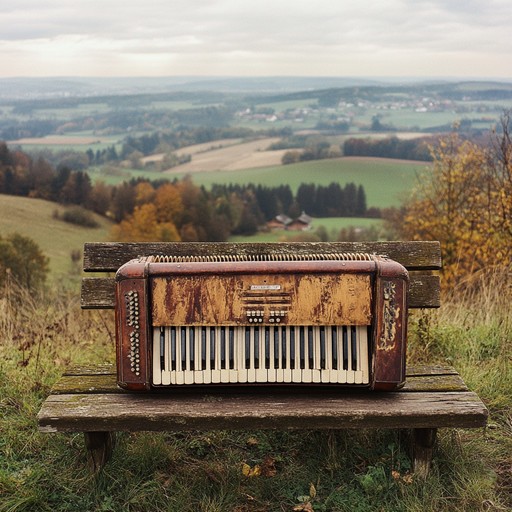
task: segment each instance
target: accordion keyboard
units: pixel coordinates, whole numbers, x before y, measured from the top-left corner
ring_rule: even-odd
[[[369,384],[368,326],[241,326],[225,327],[187,326],[153,327],[152,366],[152,385],[157,386],[200,384],[262,383],[300,383]]]

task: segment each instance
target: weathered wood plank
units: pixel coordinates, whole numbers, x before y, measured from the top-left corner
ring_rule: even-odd
[[[238,429],[280,429],[401,428],[480,427],[486,424],[487,410],[476,394],[471,392],[427,393],[366,393],[338,394],[323,393],[320,397],[309,395],[299,397],[295,394],[242,394],[219,396],[209,394],[173,396],[156,395],[146,396],[129,394],[53,395],[47,399],[38,415],[39,429],[45,432],[70,431],[130,431]]]
[[[429,270],[441,269],[441,254],[439,242],[431,241],[400,241],[398,242],[344,242],[292,243],[288,242],[280,243],[231,243],[193,242],[118,243],[114,242],[94,243],[87,243],[84,247],[84,271],[89,272],[114,272],[124,263],[139,256],[155,254],[169,255],[240,254],[252,255],[266,253],[277,254],[297,254],[315,252],[323,253],[340,252],[366,252],[383,254],[401,263],[410,270],[418,269]]]
[[[113,309],[115,305],[115,282],[113,277],[104,278],[92,277],[86,277],[82,279],[81,300],[81,307],[84,309]],[[411,276],[408,292],[409,308],[437,308],[440,304],[440,299],[439,276],[416,273]]]
[[[92,394],[109,393],[125,393],[116,385],[116,376],[112,373],[104,373],[92,374],[77,374],[64,376],[52,387],[52,394],[81,394],[88,393]],[[435,375],[429,375],[409,376],[400,392],[417,392],[434,391],[438,392],[449,391],[468,391],[467,387],[461,378],[458,374],[439,374]],[[297,387],[295,392],[298,396],[302,393],[314,393],[314,386],[310,386],[306,387]],[[223,391],[219,390],[219,386],[213,386],[218,391],[210,391],[223,397],[222,393],[232,393],[237,387],[225,387]],[[183,388],[164,391],[171,396],[177,393],[182,393]],[[346,388],[339,387],[337,392],[346,392]],[[249,387],[247,392],[251,392]]]

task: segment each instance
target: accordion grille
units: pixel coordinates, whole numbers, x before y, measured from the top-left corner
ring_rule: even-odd
[[[367,253],[337,252],[331,253],[307,253],[291,254],[287,253],[279,254],[229,254],[207,255],[154,255],[150,257],[150,262],[161,263],[207,262],[229,262],[252,261],[374,261],[377,256]]]

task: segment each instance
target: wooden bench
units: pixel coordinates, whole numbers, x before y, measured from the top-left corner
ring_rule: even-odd
[[[133,394],[116,387],[114,367],[107,365],[72,369],[57,383],[38,414],[39,429],[44,432],[84,432],[90,462],[97,471],[106,463],[111,454],[114,431],[159,431],[237,429],[320,429],[381,428],[411,429],[413,467],[417,474],[427,476],[437,429],[444,427],[472,428],[486,426],[488,411],[476,394],[468,390],[461,378],[453,368],[434,366],[408,366],[405,386],[399,391],[384,393],[349,390],[338,391],[312,390],[305,394],[279,389],[233,389],[228,391],[180,389],[168,394]],[[81,298],[83,308],[114,309],[114,279],[112,273],[125,262],[138,256],[152,254],[200,254],[249,253],[274,251],[292,253],[312,251],[312,244],[300,243],[290,244],[136,243],[85,244],[84,267],[85,272],[107,273],[107,277],[87,277],[83,278]],[[403,264],[410,272],[409,308],[432,308],[440,305],[439,276],[435,273],[441,266],[440,248],[438,242],[375,242],[371,243],[324,243],[314,247],[315,252],[367,252],[387,255]]]

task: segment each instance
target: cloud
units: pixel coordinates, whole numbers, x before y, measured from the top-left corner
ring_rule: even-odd
[[[10,6],[0,5],[0,57],[4,64],[1,72],[6,76],[30,74],[36,68],[45,74],[90,73],[129,74],[159,74],[175,73],[214,74],[265,74],[374,74],[375,68],[386,74],[442,74],[450,67],[455,73],[503,75],[508,72],[502,60],[512,53],[512,40],[509,36],[508,21],[512,19],[512,3],[504,0],[373,0],[365,2],[341,2],[337,0],[250,0],[123,0],[92,0],[71,2],[62,0],[19,0]],[[71,65],[80,62],[82,68]]]

